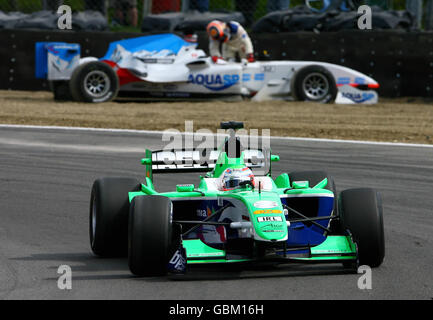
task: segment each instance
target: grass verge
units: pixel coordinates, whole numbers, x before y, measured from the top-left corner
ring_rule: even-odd
[[[183,131],[186,120],[194,120],[194,130],[206,128],[216,132],[220,121],[235,120],[244,121],[247,129],[270,129],[273,136],[286,136],[381,141],[433,144],[433,104],[417,99],[382,100],[378,105],[351,105],[321,104],[298,102],[270,101],[260,103],[247,101],[235,102],[210,101],[204,102],[115,102],[100,104],[92,104],[69,102],[53,102],[52,94],[47,92],[0,91],[0,123],[7,124],[49,125],[106,128],[118,128],[152,130],[178,129]]]

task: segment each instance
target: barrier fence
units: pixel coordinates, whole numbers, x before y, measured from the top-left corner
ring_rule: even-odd
[[[372,30],[351,32],[310,32],[250,33],[258,60],[306,60],[325,61],[342,65],[358,70],[378,80],[381,85],[380,94],[387,97],[410,96],[433,97],[433,32],[380,31]],[[35,63],[33,55],[35,41],[54,41],[78,43],[82,46],[82,56],[93,56],[100,57],[104,55],[109,42],[140,35],[136,32],[128,33],[121,29],[117,32],[93,32],[48,30],[42,31],[19,29],[0,30],[0,40],[2,44],[0,48],[0,73],[5,76],[0,78],[0,89],[35,90],[48,90],[48,83],[34,78]],[[236,6],[235,0],[162,0],[136,0],[136,12],[133,6],[118,7],[119,1],[93,0],[0,0],[0,11],[6,12],[17,11],[27,13],[40,10],[54,10],[61,4],[70,5],[74,11],[90,10],[100,10],[111,23],[120,19],[119,10],[126,14],[122,17],[127,21],[137,13],[137,20],[140,21],[140,12],[144,15],[162,13],[172,10],[185,11],[193,5],[208,5],[205,9],[213,12],[224,9],[230,11],[243,9]],[[256,19],[267,12],[267,6],[271,0],[238,0],[238,4],[249,3],[248,12]],[[200,31],[198,41],[200,48],[207,51],[208,39],[204,31]],[[392,1],[392,9],[403,9],[411,0]],[[391,7],[390,2],[386,0],[370,0],[385,7]],[[433,0],[424,0],[424,6],[433,10]],[[290,0],[290,7],[305,1],[301,0]],[[322,10],[313,3],[311,8]],[[193,8],[198,11],[204,8],[198,6]],[[257,3],[255,8],[251,3]],[[426,20],[421,23],[427,25]]]
[[[377,5],[385,9],[391,9],[402,10],[406,8],[412,12],[418,19],[418,27],[431,28],[433,24],[433,0],[317,0],[0,0],[0,11],[7,12],[15,11],[27,13],[43,10],[49,10],[56,11],[59,6],[64,4],[70,6],[74,11],[95,10],[99,11],[105,16],[112,26],[124,25],[139,28],[141,19],[146,15],[173,12],[184,12],[194,10],[201,12],[212,11],[223,11],[227,12],[236,11],[243,13],[246,26],[250,26],[256,20],[270,12],[292,8],[299,5],[309,5],[311,10],[320,11],[337,7],[344,10],[354,6],[358,6],[362,4]]]
[[[349,67],[371,76],[380,83],[379,93],[383,97],[415,96],[426,97],[433,97],[433,32],[420,32],[414,33],[391,31],[349,31],[316,34],[309,32],[271,34],[252,34],[252,40],[259,60],[305,60],[329,62]],[[41,31],[17,30],[0,30],[0,57],[3,62],[0,66],[0,74],[4,75],[0,80],[0,89],[25,90],[49,90],[48,83],[35,78],[35,69],[34,46],[37,41],[56,41],[81,44],[81,56],[91,56],[100,57],[104,56],[110,42],[126,38],[136,37],[138,33],[106,32]],[[199,47],[207,52],[208,39],[204,31],[198,34]]]

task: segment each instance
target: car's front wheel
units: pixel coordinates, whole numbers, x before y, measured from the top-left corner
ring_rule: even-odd
[[[141,276],[152,276],[163,275],[167,273],[167,266],[171,247],[172,231],[172,204],[169,198],[156,195],[147,195],[145,196],[138,196],[134,198],[131,204],[129,219],[128,246],[128,261],[130,270],[134,275]]]
[[[337,96],[338,90],[333,75],[324,67],[316,65],[308,66],[301,69],[295,74],[291,87],[292,95],[296,100],[326,103],[334,102]]]
[[[342,191],[339,198],[339,207],[341,223],[343,228],[351,232],[354,240],[358,247],[359,263],[362,265],[367,265],[371,267],[379,267],[383,261],[385,254],[385,248],[382,204],[380,195],[375,190],[368,188],[360,188],[358,189],[350,189]]]

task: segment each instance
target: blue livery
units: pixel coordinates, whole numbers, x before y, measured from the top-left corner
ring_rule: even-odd
[[[117,46],[120,45],[128,51],[132,53],[144,50],[152,52],[152,51],[157,52],[164,50],[170,50],[174,55],[178,53],[181,48],[185,46],[195,46],[195,44],[192,44],[173,34],[159,34],[157,35],[143,36],[141,37],[123,40],[118,41],[110,43],[108,50],[104,57],[101,58],[101,60],[110,60],[111,57]]]

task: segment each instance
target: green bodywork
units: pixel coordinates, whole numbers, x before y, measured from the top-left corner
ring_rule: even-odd
[[[199,198],[203,197],[217,199],[221,197],[235,199],[241,201],[248,210],[256,236],[264,241],[281,241],[288,236],[288,228],[281,200],[281,195],[298,196],[307,196],[322,195],[334,196],[332,191],[325,189],[328,182],[326,178],[314,186],[310,186],[308,181],[301,181],[291,182],[288,175],[284,173],[272,180],[272,189],[259,190],[248,185],[242,188],[229,191],[208,190],[205,179],[218,177],[228,168],[240,168],[245,166],[243,151],[239,158],[229,158],[226,152],[221,151],[217,161],[215,167],[204,176],[200,176],[200,180],[197,189],[192,185],[179,185],[174,192],[157,192],[153,184],[152,167],[152,154],[151,150],[146,150],[146,156],[141,162],[145,167],[146,178],[139,191],[129,193],[129,200],[132,201],[134,197],[146,195],[158,195],[167,197],[171,199],[182,198]],[[290,259],[302,261],[322,261],[355,260],[357,256],[357,248],[349,235],[329,235],[324,242],[316,246],[309,248],[310,252],[309,257],[291,257]],[[209,263],[223,263],[251,261],[255,259],[228,259],[225,251],[213,248],[205,244],[199,239],[183,240],[182,244],[186,251],[187,260],[188,264]],[[279,217],[267,225],[262,222],[258,222],[258,217]],[[269,155],[271,161],[279,161],[279,157],[275,155]],[[271,203],[276,205],[264,208],[259,204]],[[271,177],[270,170],[268,176]]]
[[[354,260],[356,257],[356,246],[350,237],[346,236],[328,236],[322,244],[311,248],[311,257],[306,258],[302,257],[293,257],[289,259],[304,261],[337,260]],[[182,243],[186,250],[188,259],[195,259],[193,260],[188,260],[188,263],[211,263],[234,262],[241,262],[250,261],[249,259],[225,260],[225,250],[218,250],[208,246],[198,239],[196,240],[186,240]],[[197,260],[194,258],[214,258],[211,260],[207,259]]]

